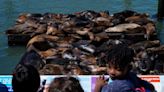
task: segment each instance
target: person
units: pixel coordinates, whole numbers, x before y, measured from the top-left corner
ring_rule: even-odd
[[[48,92],[84,92],[84,91],[78,79],[74,77],[58,77],[54,78],[54,79],[51,83],[49,87]]]
[[[133,60],[134,53],[133,49],[129,48],[128,47],[127,45],[123,44],[118,44],[106,52],[106,56],[107,55],[105,59],[106,59],[107,67],[107,72],[112,80],[106,81],[108,78],[107,79],[103,76],[98,77],[96,81],[94,92],[155,92],[154,86],[148,82],[141,79],[134,73],[130,71],[132,68],[131,63]],[[112,82],[109,82],[110,81]]]
[[[45,63],[42,59],[40,55],[34,50],[29,50],[31,51],[26,51],[21,58],[18,64],[27,65],[27,64],[30,65],[34,66],[37,70],[39,70],[43,68],[45,64]]]
[[[7,87],[5,86],[7,85],[5,85],[0,82],[0,92],[9,92]]]
[[[40,86],[40,77],[38,72],[36,68],[31,65],[27,64],[27,65],[18,64],[15,69],[13,73],[12,82],[12,84],[13,92],[37,92]]]

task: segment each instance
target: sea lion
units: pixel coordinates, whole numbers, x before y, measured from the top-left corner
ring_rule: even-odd
[[[21,34],[25,31],[27,30],[25,30],[28,26],[25,24],[16,24],[18,25],[14,25],[11,29],[10,27],[6,32],[6,34]]]
[[[106,70],[107,72],[107,68],[105,67],[100,67],[96,65],[88,65],[88,67],[89,67],[91,72],[93,73],[91,74],[98,75],[107,74]]]
[[[22,13],[24,14],[20,14],[16,20],[16,22],[21,24],[25,22],[28,18],[30,15],[29,13]]]
[[[140,27],[140,25],[133,23],[123,23],[125,24],[120,24],[113,27],[110,27],[105,30],[105,32],[125,32],[129,30],[127,29],[133,29],[139,27]]]
[[[80,35],[87,35],[88,33],[88,31],[89,33],[92,28],[79,28],[81,29],[77,29],[75,32]]]
[[[97,26],[105,26],[110,27],[108,26],[113,26],[113,23],[111,21],[112,17],[104,18],[106,17],[98,17],[92,20],[92,21],[96,23]]]
[[[58,50],[53,48],[51,48],[45,51],[39,51],[38,53],[40,54],[41,58],[45,58],[53,56],[57,54],[58,52]]]
[[[105,33],[107,32],[100,32],[102,33],[98,33],[94,35],[94,41],[98,42],[109,39],[108,34]]]
[[[68,73],[66,74],[79,75],[84,75],[85,73],[84,72],[79,66],[75,65],[69,65],[63,69]]]
[[[145,49],[148,51],[146,52],[158,54],[163,54],[164,56],[164,45],[160,45],[159,47],[154,47]]]
[[[120,17],[126,18],[132,16],[139,14],[135,11],[127,10],[125,10],[117,13],[114,13],[113,17],[119,18]]]
[[[38,26],[36,30],[36,31],[33,32],[36,34],[41,34],[46,33],[47,29],[47,24],[38,24]]]
[[[87,66],[80,65],[74,64],[70,64],[66,66],[65,65],[64,69],[66,73],[66,74],[77,75],[82,75],[91,74],[91,72]]]
[[[153,41],[142,41],[131,45],[128,47],[132,48],[137,52],[141,50],[145,50],[146,48],[150,48],[155,46],[155,47],[160,45],[160,41],[159,40],[155,40]]]
[[[46,34],[51,35],[58,35],[56,34],[60,33],[62,32],[58,30],[56,26],[50,25],[47,27],[47,31]]]
[[[34,37],[28,42],[27,47],[32,44],[36,42],[49,41],[54,41],[54,42],[58,40],[59,38],[56,36],[52,36],[44,34],[40,34],[42,35],[38,35]]]
[[[149,16],[149,14],[145,13],[141,14],[137,14],[126,18],[125,21],[130,22],[134,22],[138,20],[140,20],[144,18],[148,18]]]
[[[85,10],[87,11],[77,12],[74,14],[78,17],[82,16],[87,19],[91,20],[95,18],[100,16],[100,14],[94,11],[90,10]]]
[[[70,60],[77,60],[77,58],[73,53],[65,51],[66,52],[62,54],[62,58]]]
[[[141,25],[146,25],[148,23],[153,23],[153,21],[152,20],[148,18],[148,14],[139,14],[134,16],[128,17],[124,20],[129,23],[135,23]]]
[[[124,11],[116,13],[113,14],[112,23],[115,25],[122,24],[120,23],[125,23],[125,19],[128,17],[133,16],[139,13],[137,13],[137,12],[129,10],[124,10]]]
[[[156,61],[158,57],[158,56],[152,53],[148,53],[145,49],[144,51],[140,51],[140,52],[136,54],[135,59],[136,64],[139,64],[135,67],[138,67],[140,69],[140,73],[145,74],[149,74],[151,70],[152,71],[154,69]]]
[[[40,75],[64,75],[65,74],[63,70],[63,66],[55,64],[47,64],[42,68],[44,69],[39,70]]]
[[[57,45],[55,43],[59,38],[55,36],[45,35],[47,34],[43,34],[35,36],[33,38],[29,40],[29,43],[28,41],[26,48],[27,46],[27,50],[32,50],[32,49],[38,52],[39,51],[43,51],[48,50],[48,49],[53,47],[57,47]]]
[[[110,11],[105,10],[107,11],[101,11],[99,12],[100,16],[106,18],[110,17],[109,12]]]
[[[96,47],[93,45],[89,43],[91,42],[86,40],[82,40],[80,41],[79,41],[75,43],[71,44],[76,48],[78,48],[78,49],[87,53],[93,54],[95,51]]]
[[[49,57],[45,58],[46,64],[56,64],[65,66],[71,63],[70,62],[68,59],[66,59],[62,58],[61,55],[56,55],[52,57]]]
[[[80,61],[83,62],[87,63],[89,65],[96,65],[97,60],[96,62],[97,58],[95,56],[91,55],[81,55],[80,57]]]
[[[39,20],[38,19],[30,18],[26,21],[24,22],[26,23],[23,23],[29,27],[37,28],[39,23]]]
[[[145,26],[146,31],[146,35],[145,35],[147,39],[148,40],[149,40],[151,35],[153,35],[153,32],[154,34],[156,30],[155,25],[156,24],[151,23],[147,23]]]

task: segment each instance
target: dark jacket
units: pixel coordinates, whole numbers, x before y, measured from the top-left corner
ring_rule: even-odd
[[[117,80],[112,80],[112,82],[106,85],[102,88],[101,92],[138,92],[134,89],[138,88],[143,87],[146,89],[146,92],[155,92],[154,90],[154,86],[148,82],[140,79],[140,78],[136,76],[137,75],[133,73],[129,73],[125,78],[125,79],[120,80],[116,79]]]
[[[8,88],[6,87],[7,86],[1,83],[0,84],[0,92],[8,92]]]

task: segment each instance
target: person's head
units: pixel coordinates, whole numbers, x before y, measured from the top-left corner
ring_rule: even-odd
[[[78,79],[73,77],[58,77],[54,79],[51,83],[49,87],[49,91],[47,92],[84,92],[83,88],[82,88]]]
[[[113,49],[112,47],[109,51],[107,51],[106,55],[108,56],[106,57],[107,63],[107,72],[113,80],[114,79],[119,79],[124,78],[126,74],[130,71],[131,67],[131,65],[130,65],[133,60],[134,53],[133,49],[127,47],[129,46],[123,44],[119,44],[114,46],[113,45]]]
[[[27,64],[30,65],[34,66],[37,70],[38,70],[42,69],[45,64],[42,60],[40,56],[36,51],[32,50],[28,51],[26,51],[22,57],[21,58],[21,59],[18,64],[27,65]]]
[[[40,86],[40,77],[38,72],[36,68],[35,68],[31,65],[24,65],[18,64],[15,69],[13,73],[12,83],[13,91],[16,92],[37,92],[37,91]]]

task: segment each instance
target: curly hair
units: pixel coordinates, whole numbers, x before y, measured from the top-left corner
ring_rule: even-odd
[[[134,52],[133,49],[129,48],[127,45],[123,44],[117,44],[119,45],[114,45],[111,49],[106,52],[106,59],[105,59],[107,64],[109,65],[113,65],[113,66],[118,68],[123,69],[133,61]]]
[[[83,88],[82,88],[78,79],[73,77],[58,77],[54,79],[51,83],[49,87],[49,92],[84,92]]]

